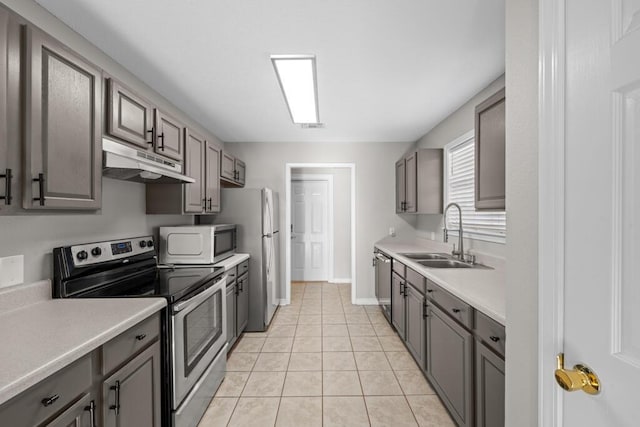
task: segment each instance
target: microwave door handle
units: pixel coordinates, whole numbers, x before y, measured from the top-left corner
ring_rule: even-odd
[[[172,312],[177,313],[183,310],[187,307],[193,304],[198,304],[204,301],[214,294],[222,285],[223,288],[226,284],[228,277],[226,274],[222,279],[216,282],[216,283],[205,290],[199,293],[187,300],[176,304],[172,308]]]

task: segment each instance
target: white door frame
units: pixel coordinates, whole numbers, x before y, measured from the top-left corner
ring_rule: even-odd
[[[351,303],[355,305],[357,284],[356,277],[356,206],[355,202],[356,198],[356,167],[355,163],[285,163],[285,206],[286,208],[285,221],[285,297],[281,304],[290,304],[291,298],[291,231],[290,227],[291,221],[291,183],[292,169],[297,168],[349,168],[351,173]]]
[[[538,201],[539,206],[538,289],[539,306],[538,311],[538,426],[559,427],[563,425],[563,394],[555,382],[553,374],[556,366],[555,357],[563,349],[564,333],[564,284],[565,182],[565,128],[564,124],[565,108],[565,0],[540,0],[539,13],[539,138],[538,179],[539,188]]]
[[[328,261],[328,269],[327,273],[328,277],[328,281],[332,282],[335,280],[334,275],[334,240],[333,236],[334,228],[334,221],[333,184],[333,175],[325,174],[293,174],[290,181],[319,181],[328,182],[328,191],[327,195],[328,199],[328,219],[327,217],[328,224],[327,228],[328,238],[327,244],[329,249],[327,263]],[[289,231],[291,228],[289,222]]]

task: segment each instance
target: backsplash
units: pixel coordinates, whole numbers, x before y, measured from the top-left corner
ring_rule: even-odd
[[[0,257],[24,254],[24,284],[52,278],[52,249],[58,246],[109,239],[133,237],[146,234],[155,234],[157,227],[165,225],[175,225],[192,224],[192,216],[164,215],[145,215],[145,185],[141,184],[103,178],[103,209],[96,213],[61,214],[53,213],[42,213],[0,217]]]

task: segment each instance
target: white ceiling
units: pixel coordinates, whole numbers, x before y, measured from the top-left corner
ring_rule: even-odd
[[[43,6],[135,74],[197,121],[227,142],[368,141],[415,141],[481,89],[504,72],[504,0],[111,0],[36,0]],[[316,54],[317,61],[320,121],[326,124],[324,129],[303,129],[292,123],[269,58],[271,54]]]

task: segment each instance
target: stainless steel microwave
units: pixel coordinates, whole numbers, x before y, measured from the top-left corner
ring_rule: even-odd
[[[159,256],[161,264],[214,264],[231,256],[236,252],[237,233],[235,224],[222,224],[218,225],[176,226],[160,227],[159,233],[160,241]]]

